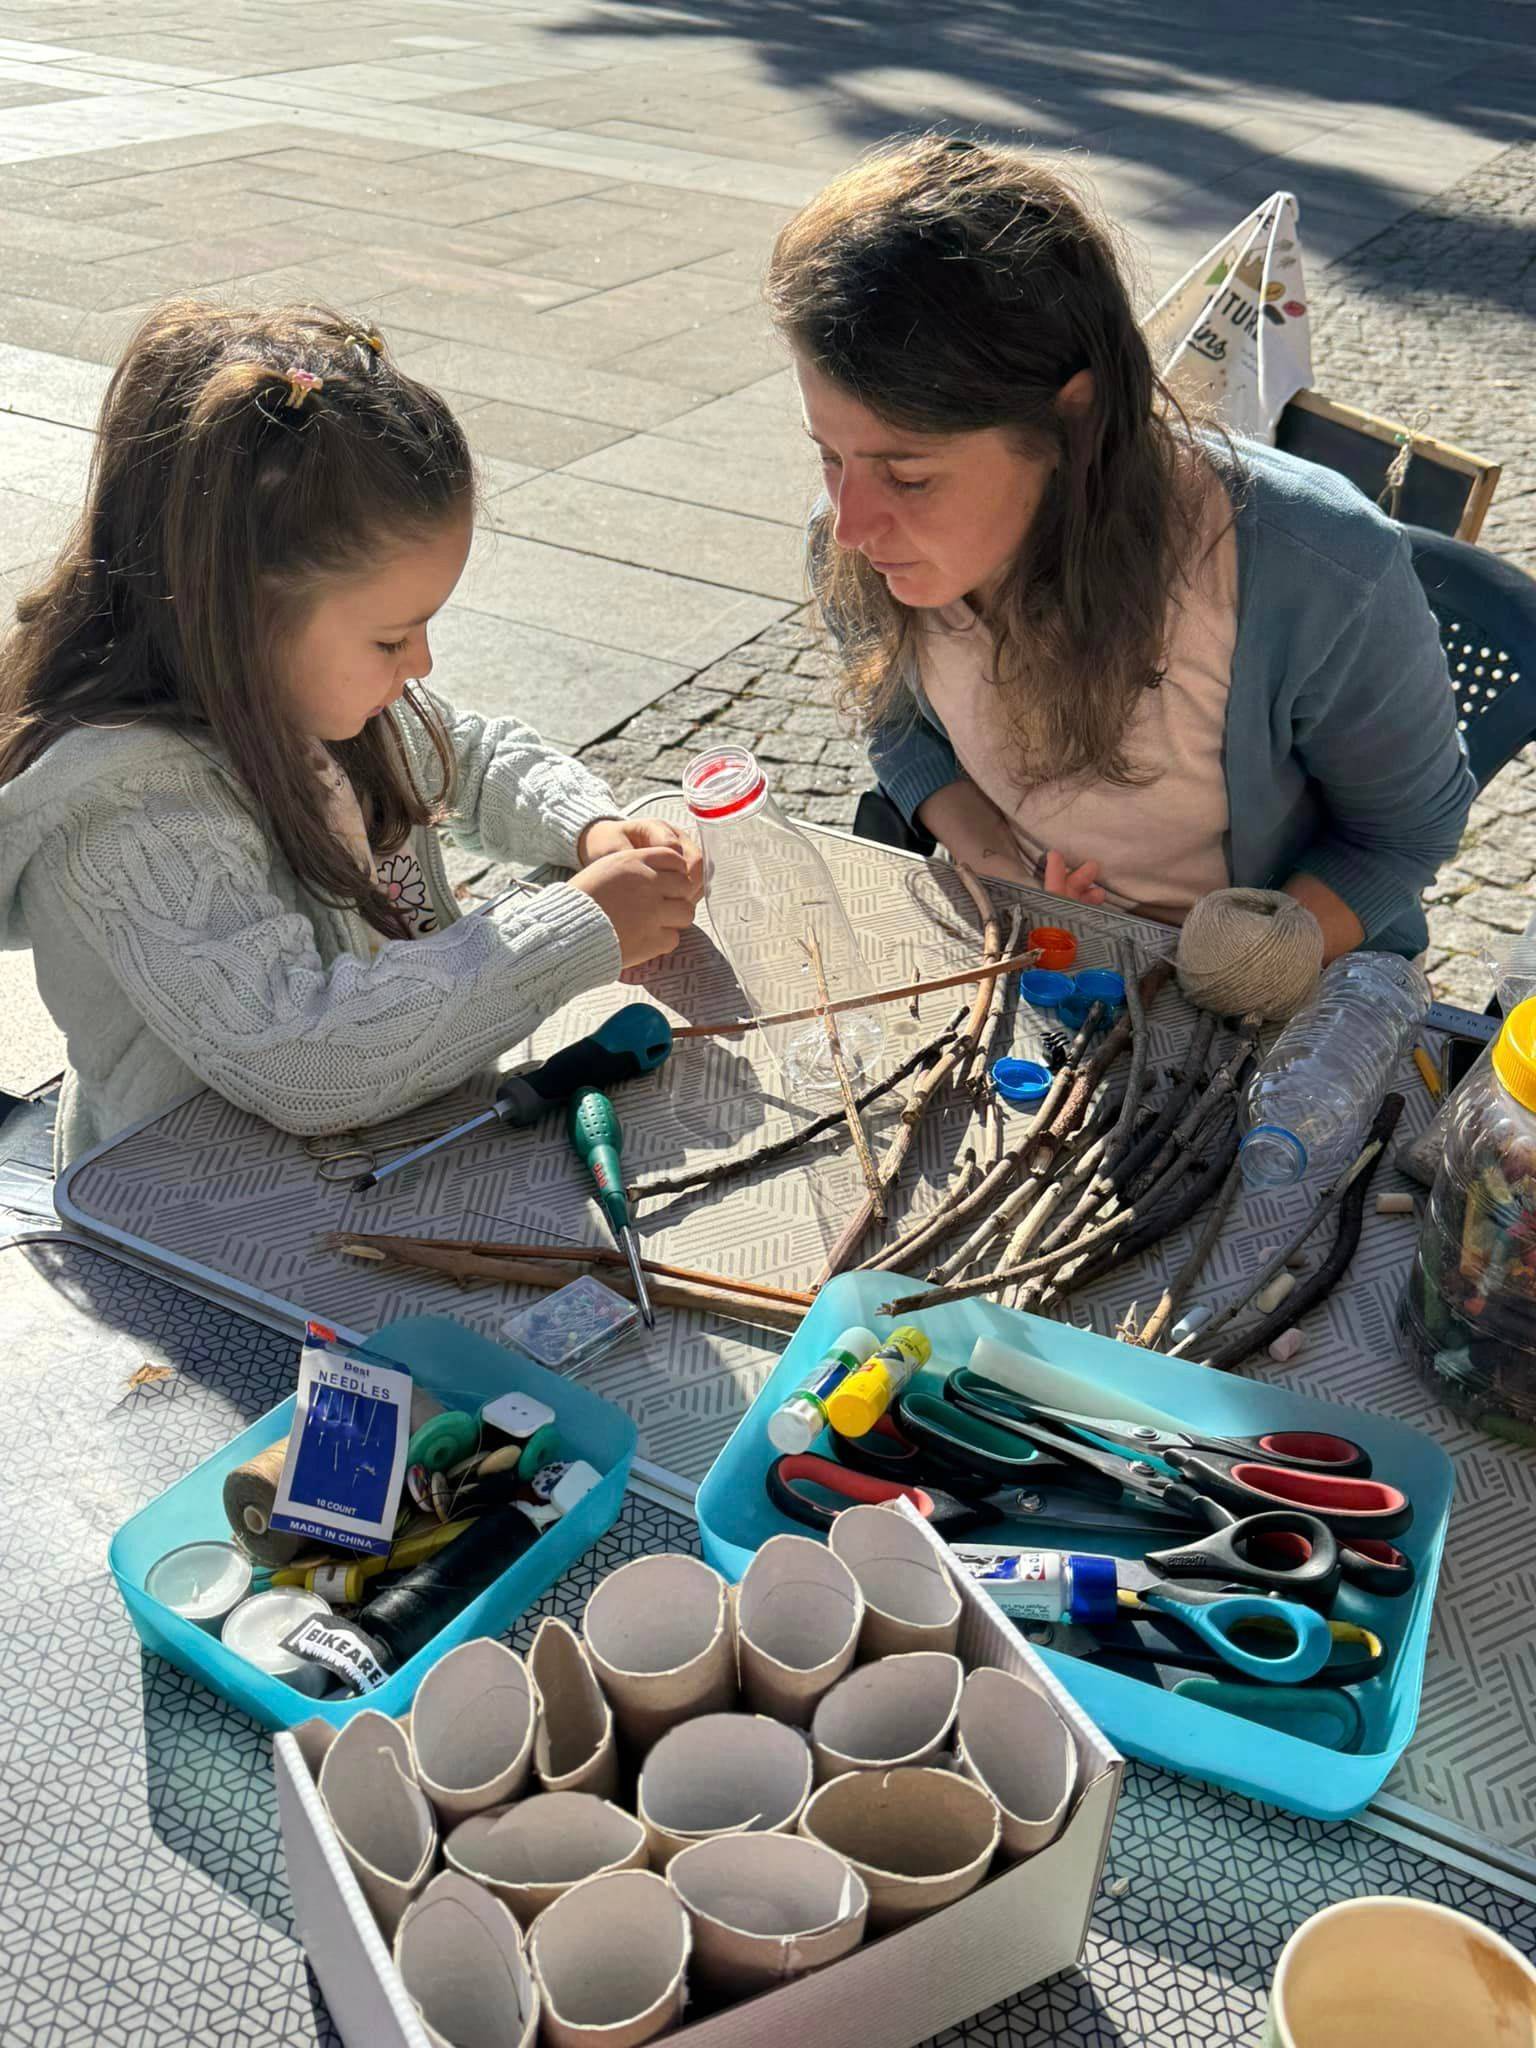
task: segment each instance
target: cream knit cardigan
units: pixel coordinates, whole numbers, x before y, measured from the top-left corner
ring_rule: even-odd
[[[203,1084],[288,1132],[317,1135],[364,1126],[426,1102],[490,1063],[569,998],[617,977],[622,962],[615,930],[591,897],[563,884],[467,918],[459,915],[433,829],[412,834],[440,930],[372,952],[363,919],[311,897],[263,831],[230,771],[204,746],[147,721],[129,728],[76,730],[0,790],[0,945],[32,946],[40,994],[67,1039],[68,1065],[54,1151],[60,1165]],[[580,831],[617,808],[607,786],[518,723],[443,708],[458,767],[447,830],[461,845],[495,858],[574,866]],[[435,757],[409,715],[398,722],[424,788],[434,787]]]

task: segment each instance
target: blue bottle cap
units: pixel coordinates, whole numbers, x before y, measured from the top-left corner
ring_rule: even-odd
[[[1004,1058],[995,1061],[991,1069],[991,1077],[998,1096],[1005,1102],[1016,1105],[1035,1105],[1044,1098],[1052,1083],[1052,1076],[1049,1069],[1038,1061]]]
[[[1073,992],[1072,976],[1052,970],[1038,968],[1023,971],[1019,976],[1020,995],[1032,1007],[1038,1010],[1053,1010]]]
[[[1117,1560],[1111,1556],[1073,1553],[1070,1620],[1088,1627],[1102,1626],[1119,1618]]]
[[[1111,970],[1088,969],[1078,972],[1074,977],[1074,993],[1091,1001],[1101,1001],[1116,1009],[1124,1004],[1126,991],[1123,976]]]

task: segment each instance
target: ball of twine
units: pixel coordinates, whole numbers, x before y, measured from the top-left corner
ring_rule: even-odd
[[[1177,980],[1187,999],[1198,1008],[1226,1017],[1256,1012],[1272,1022],[1288,1019],[1307,1002],[1321,970],[1324,942],[1321,927],[1311,912],[1284,892],[1233,887],[1210,893],[1196,902],[1184,924],[1176,955]]]

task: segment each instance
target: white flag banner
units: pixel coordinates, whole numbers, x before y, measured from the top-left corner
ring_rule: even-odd
[[[1231,431],[1272,444],[1280,412],[1297,391],[1311,385],[1310,319],[1305,292],[1296,199],[1284,191],[1273,193],[1181,279],[1147,315],[1142,326],[1163,380],[1183,403],[1217,415]]]

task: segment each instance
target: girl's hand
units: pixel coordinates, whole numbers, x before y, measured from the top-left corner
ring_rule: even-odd
[[[683,853],[673,846],[627,846],[594,859],[572,878],[570,886],[590,896],[607,917],[618,937],[623,968],[631,968],[672,952],[692,922],[698,897]]]
[[[1096,906],[1106,902],[1106,890],[1098,883],[1099,865],[1096,861],[1085,862],[1074,869],[1069,869],[1065,858],[1060,852],[1050,851],[1046,855],[1043,885],[1047,892],[1085,905]]]
[[[698,844],[676,827],[661,819],[640,817],[633,819],[600,819],[586,827],[578,841],[578,863],[583,868],[611,853],[654,848],[669,848],[682,855],[694,904],[702,898],[704,882],[703,854]]]

